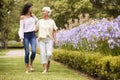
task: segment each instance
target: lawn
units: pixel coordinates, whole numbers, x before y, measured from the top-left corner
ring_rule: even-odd
[[[74,71],[69,69],[63,65],[60,64],[56,62],[52,61],[51,67],[48,73],[44,74],[42,74],[43,67],[42,66],[40,63],[39,56],[37,56],[35,60],[34,65],[35,71],[33,72],[28,73],[30,74],[25,74],[25,69],[23,57],[9,58],[0,58],[0,80],[88,80],[88,79],[81,76],[77,73]]]
[[[10,50],[6,49],[2,49],[4,50],[0,50],[0,56],[3,56]]]

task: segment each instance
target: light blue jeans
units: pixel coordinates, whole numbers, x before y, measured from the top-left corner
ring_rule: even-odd
[[[25,64],[29,64],[29,55],[30,51],[29,50],[29,43],[31,45],[32,53],[30,57],[30,60],[33,61],[36,55],[36,36],[34,31],[32,32],[30,32],[24,33],[24,43],[23,41],[24,45],[25,53],[25,57],[24,61],[25,59]]]
[[[47,63],[47,61],[51,59],[53,50],[53,46],[54,42],[53,44],[53,39],[49,38],[44,38],[46,39],[41,39],[39,42],[40,52],[41,56],[40,60],[41,58],[41,63],[43,64]]]

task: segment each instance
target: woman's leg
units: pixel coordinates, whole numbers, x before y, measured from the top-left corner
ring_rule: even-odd
[[[33,65],[32,65],[36,55],[36,37],[32,37],[30,40],[31,47],[32,51],[32,53],[30,57],[30,68],[33,72],[34,68],[33,70]]]
[[[47,72],[50,67],[50,61],[52,56],[53,48],[53,40],[49,38],[48,37],[46,46],[47,50],[47,61],[48,59],[47,66]]]
[[[29,63],[29,39],[25,37],[24,39],[24,43],[25,55],[24,59],[25,61],[26,69],[26,73],[28,73]]]
[[[40,44],[40,48],[41,58],[41,62],[43,65],[44,69],[43,73],[47,72],[47,64],[46,51],[46,44],[44,40],[41,40],[39,44]]]

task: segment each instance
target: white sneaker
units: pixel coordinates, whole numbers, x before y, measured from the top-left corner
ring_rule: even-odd
[[[30,65],[29,64],[30,70],[31,71],[33,72],[34,70],[34,68]]]
[[[31,71],[33,72],[34,70],[35,69],[31,67],[30,70]]]
[[[30,71],[26,70],[25,73],[28,74],[29,72]]]
[[[47,70],[45,70],[42,72],[43,74],[47,72]]]

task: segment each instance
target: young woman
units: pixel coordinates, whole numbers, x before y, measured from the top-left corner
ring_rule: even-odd
[[[50,66],[50,61],[52,54],[54,41],[56,45],[56,33],[55,35],[57,28],[57,27],[53,19],[50,18],[51,11],[50,7],[44,7],[42,10],[43,19],[41,19],[38,21],[36,27],[38,28],[35,30],[38,30],[38,39],[40,48],[41,58],[41,62],[43,65],[44,69],[43,73],[46,73],[48,70]]]
[[[20,16],[20,25],[18,33],[22,44],[24,45],[25,53],[25,59],[24,57],[26,67],[26,71],[24,72],[28,73],[29,71],[29,67],[32,72],[34,69],[32,64],[33,64],[34,59],[36,55],[36,38],[35,31],[35,27],[37,20],[37,19],[32,13],[33,4],[29,3],[26,3],[24,6]],[[30,54],[29,49],[29,44],[31,44],[31,46],[32,52],[30,58],[30,62],[29,59],[29,52]]]

